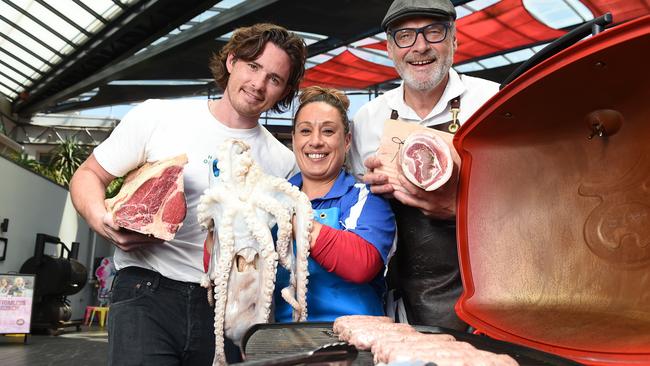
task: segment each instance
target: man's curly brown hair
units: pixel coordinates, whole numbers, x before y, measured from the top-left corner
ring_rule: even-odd
[[[287,109],[291,104],[296,94],[305,71],[305,63],[307,55],[306,46],[302,38],[280,26],[267,23],[262,23],[236,29],[227,44],[217,53],[212,56],[209,66],[217,85],[225,91],[230,75],[226,66],[228,55],[232,54],[235,60],[252,61],[258,58],[262,53],[267,43],[270,42],[286,52],[289,57],[291,65],[289,77],[285,91],[286,95],[271,108],[272,111],[280,113]]]

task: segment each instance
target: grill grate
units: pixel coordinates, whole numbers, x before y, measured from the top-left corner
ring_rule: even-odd
[[[242,347],[247,361],[270,359],[281,356],[285,356],[295,353],[311,351],[323,345],[339,342],[337,336],[331,331],[333,323],[290,323],[286,324],[259,324],[252,327],[243,338]],[[580,364],[554,355],[517,345],[467,333],[434,327],[415,326],[419,331],[430,333],[450,333],[459,340],[470,343],[479,349],[502,354],[508,354],[512,357],[522,366],[576,366]],[[373,366],[373,358],[371,352],[361,350],[352,365],[363,366]]]
[[[323,345],[339,342],[338,337],[331,331],[332,327],[332,323],[294,323],[290,324],[271,324],[259,325],[249,331],[250,336],[244,338],[243,349],[247,361],[261,360],[288,355],[294,353],[311,351]],[[373,365],[371,352],[359,352],[358,356],[352,364],[356,366]]]

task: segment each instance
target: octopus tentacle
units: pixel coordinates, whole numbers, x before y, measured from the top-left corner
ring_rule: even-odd
[[[256,241],[261,244],[261,248],[260,253],[262,258],[266,259],[265,273],[262,273],[262,277],[265,282],[261,284],[261,305],[263,309],[263,318],[258,320],[266,322],[270,316],[271,304],[273,295],[278,258],[278,254],[274,250],[273,239],[269,230],[263,230],[265,224],[260,221],[254,213],[254,209],[250,209],[245,217],[248,227]]]
[[[290,271],[290,285],[282,291],[283,298],[293,307],[293,319],[303,321],[307,318],[306,296],[308,279],[309,234],[313,213],[308,198],[296,188],[283,179],[266,175],[252,159],[248,145],[239,140],[229,140],[222,144],[217,152],[218,175],[210,174],[210,187],[201,198],[198,210],[198,221],[204,229],[214,230],[212,251],[207,275],[201,282],[210,289],[210,280],[214,285],[213,295],[215,310],[215,352],[214,365],[225,365],[224,337],[228,336],[237,342],[248,326],[269,321],[278,262]],[[270,230],[277,222],[278,228],[278,239],[275,245]],[[296,233],[296,250],[292,245],[291,236]],[[296,214],[296,227],[292,229],[292,216]]]
[[[206,190],[200,198],[199,204],[197,208],[198,214],[198,221],[201,226],[208,231],[208,235],[212,235],[214,241],[213,244],[213,249],[210,254],[209,266],[207,272],[202,277],[200,283],[201,287],[207,288],[207,296],[209,305],[214,307],[214,292],[212,282],[214,279],[216,254],[214,248],[218,247],[218,240],[214,240],[215,236],[214,229],[215,224],[212,216],[216,209],[216,205],[221,201],[219,192],[211,192],[210,190]]]
[[[294,202],[295,206],[297,233],[296,242],[295,267],[291,274],[290,282],[295,289],[295,296],[299,306],[290,305],[294,308],[293,321],[305,321],[307,318],[307,298],[306,298],[308,279],[308,260],[310,249],[309,233],[311,233],[313,213],[309,199],[295,186],[279,178],[274,178],[272,187],[279,192],[287,196],[290,201]],[[290,294],[283,290],[282,294],[284,299],[291,304],[287,298]]]
[[[310,251],[310,246],[309,233],[311,232],[313,215],[311,204],[306,196],[297,190],[297,187],[291,187],[296,189],[291,191],[295,200],[302,203],[296,205],[296,224],[297,228],[296,232],[299,233],[296,238],[296,293],[298,301],[301,307],[301,311],[299,315],[294,314],[294,321],[305,321],[307,318],[307,300],[306,296],[307,292],[308,276],[308,259]]]
[[[279,202],[270,198],[257,193],[253,200],[255,206],[269,213],[276,218],[278,228],[276,245],[275,247],[278,254],[280,263],[284,268],[289,269],[290,263],[290,258],[289,254],[292,236],[292,232],[291,215]]]
[[[295,279],[293,266],[291,256],[293,253],[293,249],[291,245],[292,233],[291,217],[293,214],[292,210],[288,210],[279,202],[270,198],[257,194],[254,201],[256,206],[273,215],[276,219],[278,226],[277,240],[275,248],[277,252],[280,263],[283,267],[289,271],[291,277],[289,286],[281,290],[281,297],[296,311],[300,311],[300,304],[295,298]]]
[[[228,281],[231,268],[235,242],[232,227],[232,223],[235,212],[231,210],[226,210],[223,214],[219,227],[218,234],[221,245],[222,255],[218,262],[216,272],[221,276],[214,279],[215,291],[214,289],[215,311],[214,325],[215,331],[215,356],[213,361],[213,365],[223,365],[226,363],[224,347],[224,335],[223,331],[224,327]],[[221,332],[216,332],[217,329],[221,329]]]

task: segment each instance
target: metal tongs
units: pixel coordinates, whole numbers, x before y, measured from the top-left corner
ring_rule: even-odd
[[[349,366],[356,359],[358,352],[355,347],[345,342],[338,342],[321,346],[311,351],[297,353],[290,355],[268,359],[243,362],[235,365],[246,366],[286,366],[303,364],[314,365]]]

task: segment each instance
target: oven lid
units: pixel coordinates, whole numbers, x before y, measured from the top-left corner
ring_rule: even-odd
[[[457,133],[454,144],[462,159],[458,206],[458,241],[464,292],[456,306],[459,316],[480,331],[496,338],[529,346],[591,364],[638,364],[650,362],[650,185],[650,74],[647,57],[650,47],[650,15],[635,21],[612,28],[569,48],[541,63],[508,85],[478,111]]]

